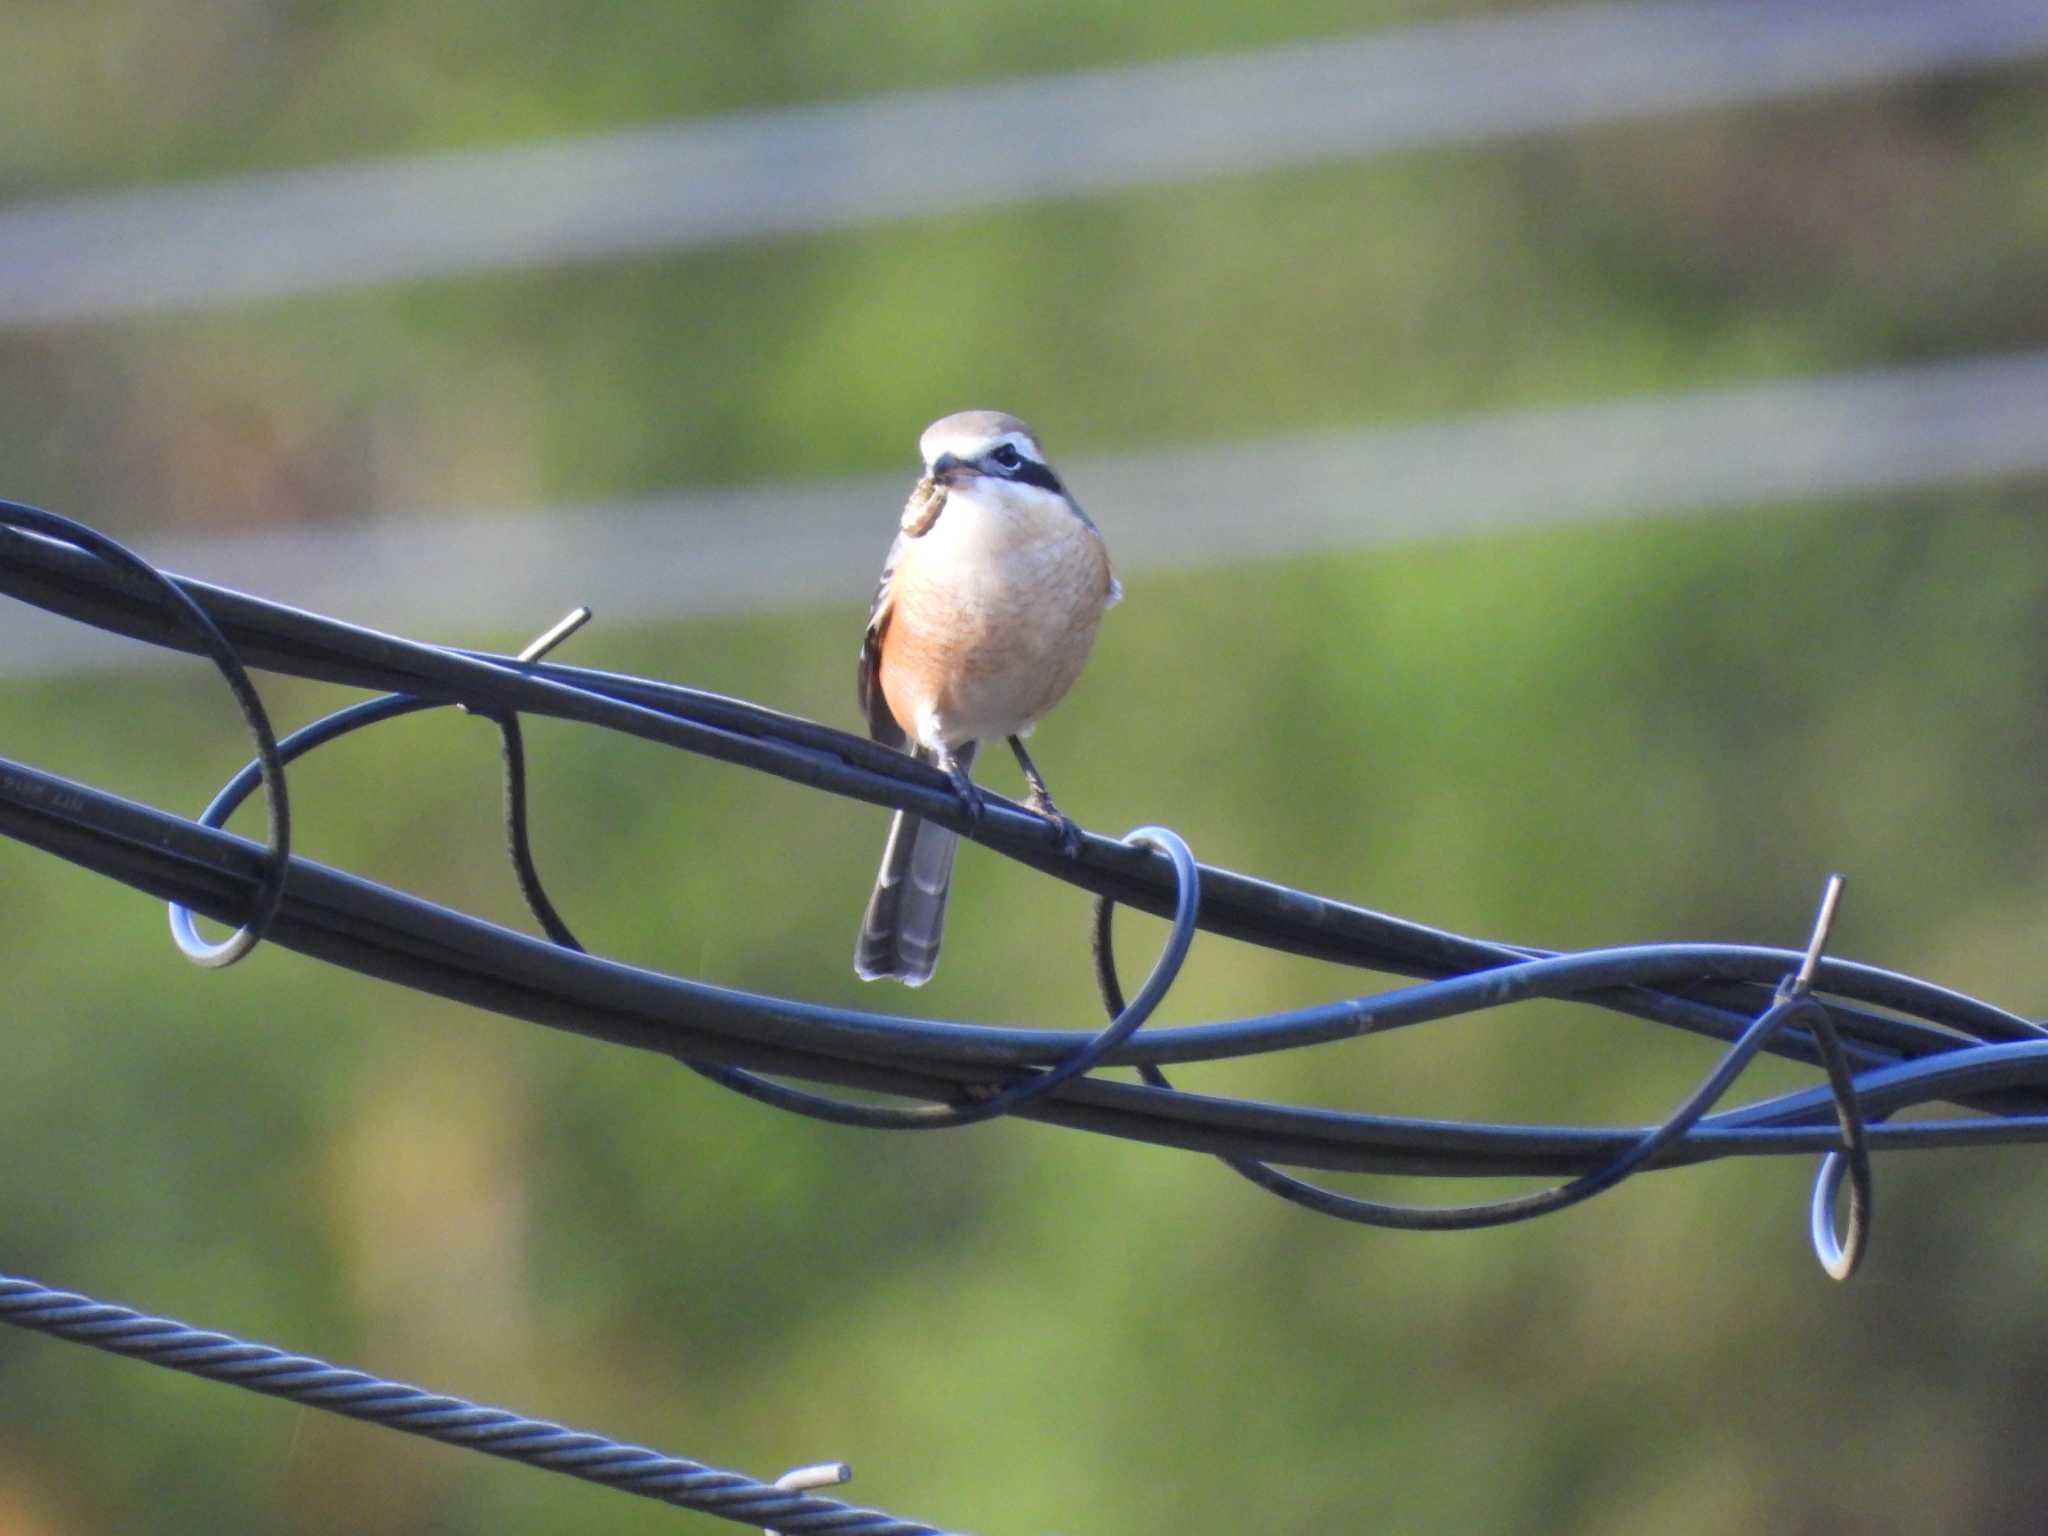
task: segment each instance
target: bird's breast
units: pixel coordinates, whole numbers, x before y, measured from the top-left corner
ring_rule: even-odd
[[[1112,586],[1107,554],[1098,533],[1061,499],[1039,491],[999,495],[950,493],[942,513],[924,535],[905,544],[892,581],[893,616],[885,643],[884,686],[896,717],[916,734],[915,718],[921,710],[942,720],[948,745],[1026,730],[1068,690],[1088,655]]]

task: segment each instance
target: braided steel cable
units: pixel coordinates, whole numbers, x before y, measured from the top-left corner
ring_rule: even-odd
[[[769,1525],[786,1536],[830,1531],[835,1536],[946,1536],[942,1529],[845,1504],[582,1431],[448,1396],[285,1351],[41,1286],[33,1281],[0,1275],[0,1321],[231,1385],[753,1526]]]

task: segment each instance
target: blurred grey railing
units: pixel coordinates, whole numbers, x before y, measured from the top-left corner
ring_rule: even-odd
[[[2025,59],[2048,52],[2048,7],[2037,0],[1657,0],[1550,8],[1297,41],[1268,48],[681,122],[571,139],[30,201],[0,208],[0,328],[87,321],[462,274],[562,265],[926,217],[1746,103]]]
[[[1635,518],[1956,486],[2048,472],[2048,352],[2031,353],[1575,406],[1436,419],[1359,431],[1207,443],[1069,461],[1068,482],[1099,521],[1125,573],[1601,518]],[[156,563],[383,628],[433,627],[446,638],[497,631],[508,613],[548,611],[566,592],[602,594],[608,622],[648,622],[832,602],[864,612],[877,551],[884,547],[911,474],[703,490],[535,509],[372,519],[233,535],[165,538],[150,544]],[[133,664],[153,655],[84,627],[55,625],[12,606],[0,607],[0,675]]]

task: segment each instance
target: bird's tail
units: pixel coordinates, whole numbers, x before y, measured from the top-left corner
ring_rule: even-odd
[[[875,885],[862,922],[854,958],[855,973],[864,980],[891,978],[912,986],[921,985],[933,975],[939,950],[958,838],[951,830],[900,810],[893,820]],[[962,770],[971,769],[976,748],[970,743],[954,754]]]

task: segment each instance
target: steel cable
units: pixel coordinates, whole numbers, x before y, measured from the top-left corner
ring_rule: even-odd
[[[470,1449],[748,1525],[771,1524],[786,1536],[830,1532],[837,1536],[945,1536],[941,1529],[767,1483],[598,1435],[425,1390],[355,1370],[45,1287],[29,1280],[0,1275],[0,1322],[463,1448]]]

